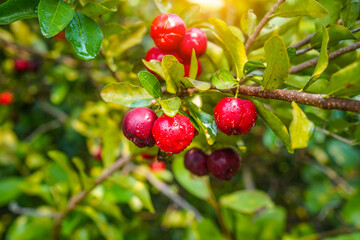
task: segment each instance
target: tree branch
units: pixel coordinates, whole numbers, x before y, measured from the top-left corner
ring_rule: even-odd
[[[96,179],[94,183],[89,189],[85,190],[83,190],[76,195],[74,196],[70,199],[66,208],[63,212],[58,213],[55,217],[55,220],[53,234],[52,239],[54,240],[58,240],[60,237],[61,225],[63,218],[67,216],[88,194],[97,186],[100,184],[109,177],[116,171],[121,168],[124,164],[128,162],[131,158],[130,156],[124,156],[115,161],[111,166],[103,171],[100,176]]]
[[[315,126],[315,130],[316,130],[323,133],[328,136],[332,137],[347,144],[351,146],[357,145],[358,143],[353,140],[350,140],[348,139],[333,133],[325,129]]]
[[[360,48],[360,42],[357,42],[353,44],[337,50],[333,52],[329,53],[329,60],[330,60],[344,54],[355,50],[358,48]],[[291,67],[289,73],[291,74],[296,73],[308,68],[316,65],[318,61],[318,57],[317,57],[310,60],[295,66]]]
[[[271,18],[271,16],[279,5],[285,1],[286,0],[278,0],[273,7],[269,10],[256,27],[254,31],[250,37],[248,39],[245,45],[245,49],[247,53],[260,33],[262,29]]]
[[[315,34],[311,34],[307,36],[303,39],[291,45],[292,48],[293,46],[296,50],[307,44],[311,41],[311,39],[314,35]]]

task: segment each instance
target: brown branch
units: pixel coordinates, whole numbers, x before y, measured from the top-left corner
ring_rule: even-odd
[[[360,42],[357,42],[353,44],[339,49],[333,52],[329,53],[329,60],[330,60],[344,54],[355,50],[359,48],[360,48]],[[296,73],[308,68],[316,65],[318,61],[318,57],[312,59],[298,65],[291,67],[289,73],[291,74]]]
[[[303,39],[291,45],[292,48],[293,46],[296,50],[307,44],[311,41],[311,39],[314,35],[315,34],[311,34],[307,36]]]
[[[269,10],[256,27],[254,31],[248,39],[245,45],[245,49],[247,53],[260,33],[262,29],[271,18],[272,15],[278,6],[286,0],[278,0],[273,7]]]
[[[55,240],[61,239],[60,238],[61,224],[64,217],[65,217],[84,199],[94,188],[100,184],[109,177],[131,159],[130,156],[124,156],[115,161],[110,167],[104,170],[101,174],[94,182],[94,183],[89,189],[83,190],[69,200],[68,204],[66,208],[63,212],[58,213],[55,217],[55,220],[53,234],[52,239]]]
[[[329,131],[325,129],[315,126],[315,130],[316,130],[323,133],[328,136],[332,137],[349,145],[352,146],[356,145],[357,143],[353,140],[348,139],[336,134]]]

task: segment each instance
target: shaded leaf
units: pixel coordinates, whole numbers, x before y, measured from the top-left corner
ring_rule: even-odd
[[[250,60],[252,61],[247,61],[244,66],[243,72],[244,74],[245,75],[259,68],[266,68],[266,66],[261,61],[257,60]]]
[[[353,39],[355,40],[356,38],[351,32],[349,29],[341,25],[336,24],[332,24],[327,28],[328,36],[329,34],[329,39],[328,46],[332,46],[336,45],[339,41],[344,40]],[[310,42],[312,47],[316,47],[320,46],[323,41],[323,30],[319,32],[318,32],[311,38],[311,42]]]
[[[160,99],[158,100],[162,108],[162,109],[166,115],[170,117],[174,117],[177,113],[181,105],[181,101],[179,97],[175,97],[170,99],[162,100]]]
[[[6,2],[0,5],[0,25],[5,25],[22,19],[35,18],[38,16],[37,11],[38,6],[40,0],[7,0]]]
[[[11,177],[13,178],[2,178],[0,182],[0,193],[1,197],[0,200],[0,206],[3,206],[14,200],[21,194],[20,185],[22,183],[22,179],[21,178],[17,178]]]
[[[291,145],[293,149],[307,148],[308,142],[312,136],[314,125],[307,117],[306,115],[301,109],[295,102],[291,102],[293,103],[291,104],[293,108],[292,112],[292,116],[293,118],[289,128],[291,139]]]
[[[143,107],[151,105],[153,98],[146,90],[141,87],[136,86],[128,83],[110,83],[103,88],[101,92],[101,96],[105,102],[110,102],[120,104],[125,106],[134,108],[139,107]]]
[[[347,0],[345,5],[343,9],[342,9],[340,13],[340,17],[342,21],[342,23],[345,27],[350,28],[353,26],[360,15],[360,1],[358,0]]]
[[[73,18],[75,11],[72,6],[61,0],[41,0],[38,7],[38,14],[41,32],[47,38],[52,37],[57,34],[65,28]]]
[[[290,63],[295,56],[296,58],[296,49],[293,47],[288,47],[287,50],[289,58]]]
[[[177,92],[180,85],[180,81],[184,76],[184,67],[174,56],[170,55],[165,55],[162,60],[162,68],[164,75],[164,79],[166,82],[167,91],[170,93],[175,93]]]
[[[200,81],[185,77],[181,81],[185,86],[187,88],[195,88],[200,91],[205,91],[211,88],[211,84],[207,82],[204,82]]]
[[[229,89],[234,88],[239,85],[238,84],[239,82],[234,79],[234,77],[231,72],[225,69],[223,69],[216,71],[213,75],[212,80],[212,84],[218,89]]]
[[[319,18],[324,17],[328,15],[328,11],[321,4],[314,0],[287,0],[278,7],[275,11],[272,16],[274,17],[276,16],[278,17],[291,18],[299,16],[309,16],[315,18]]]
[[[142,71],[138,73],[138,77],[142,85],[147,91],[149,93],[155,98],[159,98],[162,97],[162,92],[160,83],[156,77],[152,74],[146,71]]]
[[[111,7],[107,7],[105,6],[101,3],[90,1],[92,2],[89,2],[83,7],[79,9],[76,10],[80,11],[83,14],[89,17],[98,17],[107,13],[114,12],[118,11],[117,10],[117,8],[113,6]]]

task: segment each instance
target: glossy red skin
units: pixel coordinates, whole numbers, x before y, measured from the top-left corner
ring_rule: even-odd
[[[0,104],[3,105],[10,105],[13,101],[13,94],[11,92],[7,91],[0,93]]]
[[[165,168],[166,170],[166,166],[164,162],[160,161],[155,161],[153,162],[149,165],[151,170],[154,172],[159,172],[164,170]]]
[[[186,62],[182,64],[184,65],[184,70],[185,74],[184,77],[189,77],[190,70],[190,66],[191,66],[190,62]],[[200,61],[198,59],[197,63],[198,61],[198,71],[196,77],[197,77],[201,74],[202,70],[202,66]]]
[[[223,149],[214,151],[208,158],[207,165],[209,170],[216,178],[224,180],[230,180],[236,173],[240,166],[241,160],[240,156],[233,149],[227,148],[228,149]]]
[[[182,59],[186,60],[190,60],[192,55],[192,49],[194,49],[197,57],[199,57],[203,55],[206,51],[207,45],[207,37],[205,33],[201,30],[197,28],[192,28],[188,29],[184,37],[184,38],[180,44],[178,49],[178,53]]]
[[[154,19],[151,25],[150,31],[150,35],[158,47],[166,51],[172,51],[176,50],[179,46],[185,35],[186,31],[186,26],[184,22],[178,15],[174,14],[161,14]]]
[[[147,147],[151,147],[155,145],[155,140],[152,135],[152,128],[157,118],[156,114],[151,110],[144,107],[140,107],[135,109],[130,110],[125,116],[123,120],[123,132],[126,137],[130,140],[137,146],[141,148]]]
[[[156,142],[156,145],[163,151],[171,154],[175,154],[179,153],[185,149],[191,142],[194,136],[194,128],[188,117],[178,114],[173,117],[169,117],[164,114],[155,121],[152,131],[154,137]]]
[[[207,155],[201,150],[197,148],[193,148],[188,151],[187,152],[184,159],[184,164],[186,169],[187,169],[194,174],[199,176],[203,176],[208,174],[209,173],[207,165]]]
[[[257,112],[255,106],[251,101],[228,97],[223,99],[215,106],[214,113],[215,122],[219,130],[228,135],[235,135],[246,134],[254,126],[257,119]]]
[[[149,49],[145,56],[145,60],[148,61],[153,60],[162,61],[163,57],[166,55],[171,55],[175,56],[178,60],[179,62],[183,62],[182,61],[176,52],[168,52],[163,50],[156,46],[150,49]],[[156,76],[159,80],[163,80],[161,77],[146,67],[147,70]]]

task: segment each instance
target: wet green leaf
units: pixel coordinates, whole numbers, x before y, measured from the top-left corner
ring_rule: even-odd
[[[72,6],[68,4],[62,0],[41,0],[38,7],[38,12],[40,27],[42,33],[46,38],[50,38],[54,36],[64,29],[69,23],[72,19],[75,13],[75,11]]]
[[[225,69],[223,69],[216,71],[213,75],[212,80],[212,84],[218,89],[228,89],[235,88],[238,84],[239,82],[235,80],[235,79],[231,72]]]
[[[146,90],[141,87],[137,86],[127,83],[110,83],[103,88],[101,92],[101,96],[105,102],[110,102],[120,104],[125,106],[134,108],[139,107],[143,107],[151,105],[153,98]]]
[[[291,18],[299,16],[309,16],[315,18],[319,18],[324,17],[328,15],[328,11],[321,4],[314,0],[287,0],[278,7],[275,11],[273,15],[273,17],[277,16],[278,17]]]
[[[293,118],[289,128],[290,132],[291,140],[291,145],[293,149],[295,149],[306,148],[310,139],[312,136],[314,128],[314,124],[309,120],[308,119],[306,115],[301,109],[295,102],[292,102],[292,108],[293,106],[292,114]]]
[[[37,10],[39,3],[40,0],[7,0],[6,2],[0,5],[0,25],[5,25],[22,19],[35,18],[38,16]]]
[[[66,28],[66,36],[67,40],[71,43],[79,57],[84,60],[88,61],[96,57],[100,49],[103,37],[100,27],[93,20],[82,14],[76,12],[73,17],[69,24]]]
[[[162,92],[160,83],[156,77],[152,74],[146,71],[142,71],[138,73],[138,77],[140,81],[143,86],[147,91],[149,93],[155,98],[159,98],[162,97]]]
[[[164,100],[160,99],[158,100],[162,108],[162,109],[166,115],[170,117],[174,117],[177,113],[181,105],[181,101],[179,97],[175,97],[168,99]]]

